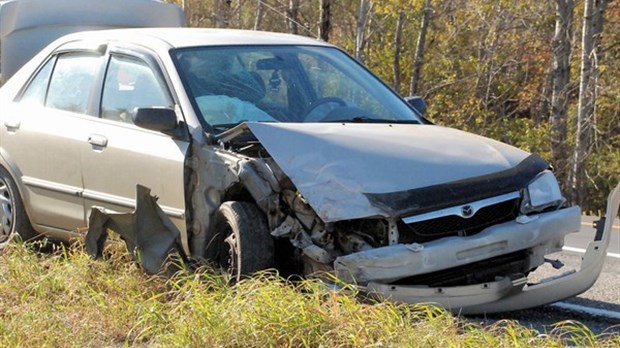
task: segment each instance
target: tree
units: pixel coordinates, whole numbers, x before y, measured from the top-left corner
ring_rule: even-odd
[[[331,0],[320,0],[320,8],[319,31],[319,38],[327,42],[329,41],[329,37],[331,29]]]
[[[358,61],[363,62],[364,60],[364,51],[366,38],[365,37],[366,27],[368,15],[370,7],[369,0],[360,0],[360,5],[357,20],[356,31],[356,35],[355,56]]]
[[[264,14],[264,9],[263,0],[257,0],[255,18],[253,28],[255,30],[260,30]]]
[[[592,119],[595,109],[598,73],[597,56],[600,51],[600,44],[606,6],[606,0],[585,0],[582,35],[582,46],[579,95],[577,118],[577,130],[575,136],[575,148],[573,153],[570,183],[570,198],[573,203],[582,203],[586,176],[585,169],[585,162],[589,152],[590,140],[590,135],[592,128]]]
[[[299,4],[299,0],[289,0],[289,5],[287,11],[287,25],[289,33],[296,34],[298,34],[298,16]]]
[[[555,33],[552,44],[553,50],[552,93],[550,121],[551,129],[550,135],[551,139],[553,162],[556,167],[556,174],[561,182],[566,182],[566,174],[568,166],[567,161],[568,157],[567,140],[567,113],[570,76],[570,59],[572,44],[572,23],[574,7],[574,0],[556,0],[556,10]]]
[[[228,28],[230,24],[231,14],[232,16],[231,0],[216,0],[216,7],[215,5],[213,16],[215,20],[215,24],[217,28]]]
[[[431,12],[432,12],[430,0],[425,0],[422,20],[416,46],[415,57],[413,63],[411,80],[410,81],[409,95],[415,95],[418,93],[418,89],[421,71],[422,66],[424,62],[424,55],[425,51],[426,37],[430,20]]]
[[[394,48],[393,71],[393,86],[396,91],[400,91],[401,83],[401,67],[400,63],[402,47],[402,33],[404,25],[405,19],[405,15],[403,11],[399,11],[396,25],[395,29],[394,40]]]

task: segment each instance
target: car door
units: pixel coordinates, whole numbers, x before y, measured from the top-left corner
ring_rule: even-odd
[[[86,225],[82,193],[83,188],[80,159],[80,148],[86,145],[86,130],[90,121],[96,118],[91,107],[92,97],[96,88],[99,73],[104,61],[102,54],[90,51],[63,51],[51,56],[33,76],[21,94],[9,105],[3,105],[3,112],[6,116],[1,128],[2,146],[8,155],[18,178],[26,189],[22,193],[29,208],[31,222],[41,229],[59,230],[73,230]]]
[[[91,146],[83,149],[81,155],[85,208],[88,215],[93,205],[100,206],[117,211],[131,211],[135,206],[136,185],[140,184],[151,189],[151,193],[159,197],[158,203],[183,233],[185,229],[185,219],[184,163],[189,144],[186,139],[178,139],[162,133],[140,128],[133,124],[132,115],[138,107],[175,107],[175,103],[161,71],[153,58],[140,54],[133,56],[126,49],[117,54],[111,49],[103,84],[100,108],[100,118],[88,130],[88,136],[91,141]]]

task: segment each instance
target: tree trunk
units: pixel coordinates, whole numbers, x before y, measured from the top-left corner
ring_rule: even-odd
[[[597,54],[599,49],[606,5],[606,0],[585,0],[582,40],[582,47],[579,98],[577,118],[577,129],[575,137],[575,147],[573,155],[570,182],[570,198],[572,203],[582,204],[584,200],[584,191],[586,174],[585,167],[590,145],[590,135],[592,127],[592,119],[595,111],[596,93],[596,84],[598,72],[597,63]]]
[[[320,0],[320,13],[319,38],[324,41],[328,43],[331,27],[331,0]]]
[[[264,12],[263,0],[257,0],[256,11],[254,24],[253,29],[256,30],[260,30],[262,23]]]
[[[555,34],[553,40],[553,60],[552,83],[552,92],[550,122],[551,126],[551,139],[553,162],[556,169],[556,174],[561,183],[567,183],[567,171],[569,167],[568,158],[568,151],[566,142],[567,138],[567,117],[568,91],[570,79],[570,60],[572,41],[572,25],[574,5],[574,0],[556,0],[556,13]]]
[[[399,11],[395,30],[394,39],[394,50],[393,73],[394,77],[393,84],[393,89],[400,93],[401,81],[401,69],[400,62],[402,47],[402,32],[405,20],[405,15],[403,11]]]
[[[236,3],[235,9],[237,17],[237,28],[242,29],[246,28],[243,22],[243,3],[245,3],[241,0],[237,0],[237,5]]]
[[[289,33],[294,34],[298,34],[298,16],[299,4],[300,6],[299,0],[290,0],[289,5],[287,9],[287,15],[286,22]]]
[[[413,61],[412,74],[410,82],[409,95],[414,96],[418,91],[418,89],[422,66],[424,62],[424,58],[426,38],[428,27],[430,20],[431,10],[432,12],[430,0],[425,0],[424,5],[424,9],[418,38],[416,46],[415,56]]]
[[[367,20],[369,9],[369,0],[360,0],[360,4],[358,16],[357,20],[356,33],[356,39],[355,58],[359,61],[363,63],[364,59],[365,39],[366,41],[365,35]]]
[[[216,0],[214,16],[215,22],[217,28],[227,28],[230,26],[231,10],[231,6],[232,0]]]

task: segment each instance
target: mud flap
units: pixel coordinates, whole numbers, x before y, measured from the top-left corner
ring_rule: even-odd
[[[171,254],[175,252],[185,259],[182,246],[179,239],[180,232],[163,211],[157,203],[157,197],[150,195],[150,189],[137,184],[136,191],[136,209],[131,213],[121,213],[113,212],[101,207],[93,206],[89,219],[89,228],[85,238],[86,251],[92,256],[99,259],[102,255],[104,246],[108,237],[108,229],[118,233],[124,241],[130,254],[144,269],[148,273],[152,274],[159,273]]]

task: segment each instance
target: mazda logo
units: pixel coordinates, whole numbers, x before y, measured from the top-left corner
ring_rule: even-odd
[[[461,208],[462,217],[463,216],[464,218],[468,218],[474,215],[474,210],[472,206],[470,205],[466,205]]]

